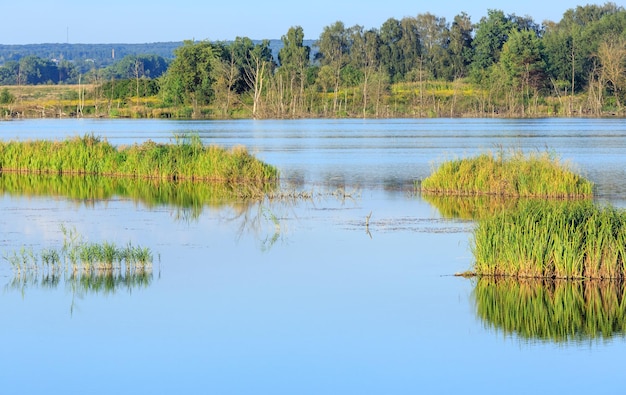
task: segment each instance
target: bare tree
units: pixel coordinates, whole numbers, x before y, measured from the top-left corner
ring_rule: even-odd
[[[626,38],[612,35],[600,43],[597,55],[602,66],[601,75],[602,81],[609,85],[613,92],[618,110],[621,110],[620,94],[626,81]]]

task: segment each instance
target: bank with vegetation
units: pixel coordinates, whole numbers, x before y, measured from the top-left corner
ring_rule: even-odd
[[[245,184],[252,190],[263,191],[278,180],[278,169],[251,156],[244,147],[235,147],[230,150],[215,146],[205,146],[197,136],[178,136],[173,144],[158,144],[152,141],[126,146],[115,147],[105,140],[91,134],[59,141],[40,140],[30,141],[8,141],[0,142],[0,171],[4,173],[18,173],[118,177],[172,181],[206,182],[230,184]]]
[[[244,36],[228,42],[187,41],[175,49],[171,59],[149,54],[130,54],[116,63],[91,59],[84,62],[42,58],[30,52],[11,51],[0,57],[0,94],[0,115],[4,117],[68,117],[278,118],[329,117],[424,117],[497,116],[520,117],[558,116],[625,116],[626,93],[626,9],[610,2],[603,5],[591,4],[565,10],[560,21],[538,21],[499,10],[489,10],[478,22],[462,11],[450,21],[429,13],[386,20],[380,27],[346,26],[340,21],[327,26],[312,44],[301,27],[294,26],[282,37],[279,47],[271,47],[269,40],[255,41]],[[28,93],[32,85],[63,86],[59,92],[42,95]]]

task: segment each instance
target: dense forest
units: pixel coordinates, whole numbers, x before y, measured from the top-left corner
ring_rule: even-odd
[[[325,27],[316,41],[306,40],[302,27],[294,26],[278,41],[254,41],[243,36],[229,42],[189,41],[158,46],[158,52],[145,45],[145,53],[117,51],[121,59],[112,62],[115,53],[109,45],[106,59],[85,47],[76,51],[47,47],[48,55],[28,49],[0,45],[0,84],[8,86],[0,91],[0,107],[7,116],[26,116],[24,87],[30,85],[80,84],[74,101],[48,100],[49,112],[57,115],[210,118],[251,117],[255,118],[445,116],[581,116],[623,115],[626,98],[626,9],[613,3],[586,5],[566,10],[561,20],[537,22],[527,15],[523,17],[492,9],[475,24],[466,13],[459,13],[452,21],[427,13],[401,19],[389,18],[378,28],[346,27],[340,20]]]

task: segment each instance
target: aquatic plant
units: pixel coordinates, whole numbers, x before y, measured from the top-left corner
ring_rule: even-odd
[[[512,151],[508,153],[500,150],[497,154],[485,153],[473,158],[458,159],[445,162],[432,174],[421,182],[419,187],[424,194],[474,195],[496,195],[522,197],[580,198],[592,197],[593,192],[593,184],[571,170],[553,154],[548,152],[525,154],[520,151]]]
[[[153,254],[148,247],[134,246],[129,242],[126,246],[120,247],[111,242],[97,243],[86,242],[82,236],[75,230],[60,226],[64,237],[63,244],[60,250],[52,248],[45,248],[38,254],[31,249],[23,247],[19,250],[3,256],[12,266],[17,277],[31,273],[54,274],[63,271],[75,273],[79,272],[92,274],[99,272],[115,271],[138,272],[149,270],[153,262]]]
[[[567,279],[582,278],[616,278],[623,279],[626,275],[626,211],[609,206],[598,206],[589,201],[562,202],[556,201],[527,201],[516,209],[479,220],[473,234],[474,269],[477,275],[499,276],[561,278]]]
[[[487,326],[500,330],[506,334],[518,336],[523,339],[559,342],[586,341],[594,339],[610,339],[617,336],[622,337],[626,334],[626,290],[622,281],[607,281],[589,280],[573,281],[499,278],[489,277],[478,278],[473,294],[477,314]]]
[[[262,162],[250,155],[244,147],[236,147],[230,150],[215,146],[204,146],[198,136],[176,136],[174,144],[160,144],[150,141],[125,147],[115,147],[105,140],[92,134],[59,141],[38,140],[21,142],[17,141],[0,142],[0,171],[6,172],[111,176],[118,177],[150,178],[164,180],[182,180],[256,184],[260,185],[277,180],[278,172],[276,168]]]

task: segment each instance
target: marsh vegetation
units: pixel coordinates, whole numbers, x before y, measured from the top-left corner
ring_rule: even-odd
[[[478,223],[473,234],[473,252],[475,260],[474,269],[478,275],[570,279],[586,278],[623,279],[626,275],[626,211],[609,206],[598,206],[589,201],[550,201],[529,201],[510,211],[504,211],[493,216],[481,219]]]
[[[420,187],[423,193],[428,194],[459,195],[463,196],[484,195],[492,195],[514,197],[580,198],[585,198],[593,196],[593,184],[578,174],[571,170],[569,165],[562,162],[554,153],[542,152],[525,154],[520,151],[506,151],[501,150],[495,153],[485,153],[475,157],[456,159],[444,162],[429,176],[422,181]]]
[[[197,136],[175,135],[173,144],[158,144],[152,141],[127,146],[115,147],[105,140],[93,135],[86,135],[59,141],[42,140],[28,141],[0,141],[0,171],[7,172],[46,174],[89,175],[96,176],[125,177],[164,180],[181,180],[232,183],[246,183],[262,189],[266,184],[276,181],[278,174],[277,169],[256,159],[243,147],[238,147],[228,150],[215,146],[205,146]]]

